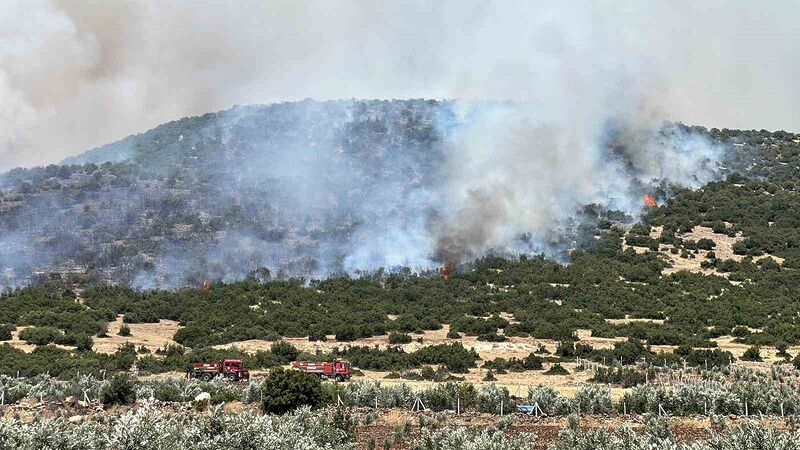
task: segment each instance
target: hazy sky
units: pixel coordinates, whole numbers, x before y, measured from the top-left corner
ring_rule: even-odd
[[[587,102],[591,108],[606,107],[615,94],[635,89],[641,113],[712,127],[800,130],[800,1],[529,2],[456,0],[431,2],[399,1],[174,1],[166,2],[2,0],[0,8],[0,170],[19,165],[46,164],[174,119],[242,104],[313,98],[510,98],[532,103],[547,117],[580,113],[583,98],[602,96],[607,100]]]

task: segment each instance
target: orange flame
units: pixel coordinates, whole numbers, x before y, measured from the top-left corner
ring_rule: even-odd
[[[202,290],[204,294],[208,294],[212,289],[212,286],[210,282],[208,281],[204,281],[202,286]]]
[[[657,206],[657,204],[654,198],[651,194],[645,194],[644,197],[644,202],[647,207],[652,208]]]
[[[449,279],[451,274],[455,269],[455,264],[452,260],[448,260],[445,264],[441,270],[442,276],[442,277],[445,281]]]

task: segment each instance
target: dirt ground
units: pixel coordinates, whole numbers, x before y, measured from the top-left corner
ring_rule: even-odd
[[[689,240],[711,239],[715,244],[714,252],[718,260],[731,259],[738,262],[745,258],[740,255],[736,255],[733,251],[733,245],[744,239],[740,233],[732,237],[725,234],[716,233],[709,227],[695,226],[690,232],[677,235],[680,239]],[[701,267],[701,263],[707,259],[708,250],[699,250],[693,259],[684,258],[677,254],[671,254],[672,245],[660,244],[659,249],[660,256],[670,263],[671,267],[664,269],[662,273],[668,275],[682,270],[709,275],[716,275],[727,278],[728,274],[719,272],[715,270]],[[763,255],[753,259],[757,261],[766,258],[771,258],[780,264],[784,262],[783,258],[771,255]],[[651,238],[658,239],[663,229],[662,227],[652,227],[650,234]],[[647,247],[631,247],[623,242],[623,249],[631,248],[638,253],[644,253],[650,251]]]
[[[118,347],[128,342],[138,347],[144,346],[153,351],[171,344],[176,344],[172,338],[180,327],[176,321],[166,320],[161,320],[157,323],[149,323],[127,324],[131,331],[131,335],[126,337],[117,335],[123,322],[123,318],[120,314],[115,322],[109,322],[107,337],[102,338],[94,337],[94,351],[101,353],[114,353]]]

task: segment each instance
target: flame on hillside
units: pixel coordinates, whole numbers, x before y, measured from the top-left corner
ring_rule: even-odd
[[[448,260],[445,264],[441,269],[442,277],[445,280],[449,280],[450,276],[453,272],[455,269],[455,264],[452,260]]]
[[[654,197],[650,194],[645,194],[644,197],[644,201],[645,205],[649,208],[657,207],[657,203]]]

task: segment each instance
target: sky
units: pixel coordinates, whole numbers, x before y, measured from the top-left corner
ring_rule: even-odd
[[[511,99],[531,104],[537,115],[562,123],[603,117],[596,109],[616,109],[615,101],[636,103],[622,108],[627,114],[715,127],[800,131],[800,2],[792,1],[598,1],[528,2],[462,0],[454,1],[188,1],[2,0],[0,10],[0,170],[51,163],[175,119],[228,108],[236,104],[252,104],[305,99],[402,98]]]

